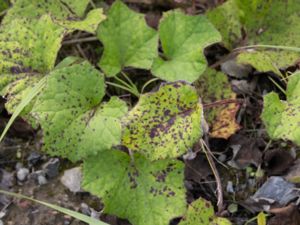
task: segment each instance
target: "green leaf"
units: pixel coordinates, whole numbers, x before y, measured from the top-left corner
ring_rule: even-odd
[[[185,153],[202,135],[201,123],[202,111],[202,107],[199,101],[196,90],[190,85],[184,82],[167,83],[162,85],[157,92],[141,95],[138,103],[123,120],[124,128],[122,140],[123,145],[134,151],[139,152],[144,155],[150,160],[154,160],[168,158],[175,158]]]
[[[0,193],[3,194],[18,198],[23,199],[25,199],[42,205],[70,216],[79,220],[87,223],[90,225],[108,225],[108,224],[93,218],[69,209],[58,206],[50,203],[34,199],[20,194],[9,192],[2,190],[0,190]]]
[[[1,13],[6,10],[9,6],[9,4],[8,0],[4,0],[0,1],[0,13]]]
[[[231,86],[226,75],[213,69],[208,68],[199,79],[195,82],[195,86],[197,90],[199,96],[203,96],[201,100],[203,104],[207,105],[204,111],[204,116],[210,127],[210,136],[216,138],[223,138],[227,139],[238,130],[240,129],[240,125],[235,121],[236,114],[239,109],[239,104],[235,103],[226,103],[226,101],[232,101],[236,100],[236,94],[231,90]]]
[[[179,224],[180,225],[197,225],[195,224],[204,225],[231,225],[231,224],[227,219],[215,216],[213,207],[210,202],[202,198],[200,198],[195,201],[191,203],[186,214]]]
[[[163,57],[157,57],[154,62],[152,68],[152,73],[156,76],[165,80],[169,81],[184,80],[190,82],[194,81],[205,71],[207,64],[205,57],[203,54],[204,48],[217,42],[221,41],[221,37],[217,30],[213,26],[204,16],[194,16],[186,15],[179,10],[171,11],[164,14],[159,26],[159,34],[163,51]]]
[[[185,211],[186,207],[185,198],[185,191],[183,181],[183,163],[176,160],[163,160],[155,162],[148,161],[140,155],[135,154],[133,162],[125,152],[113,150],[109,150],[98,155],[98,157],[90,157],[84,161],[83,171],[84,177],[83,184],[83,188],[91,193],[100,197],[105,205],[104,210],[105,213],[116,215],[121,218],[126,218],[134,225],[167,225],[172,218],[181,216]]]
[[[126,104],[114,96],[107,104],[100,104],[105,92],[104,77],[87,62],[73,65],[68,67],[57,69],[50,73],[45,87],[36,100],[31,113],[40,122],[44,135],[44,150],[51,155],[57,155],[68,158],[73,161],[79,160],[89,155],[93,155],[97,153],[120,143],[121,135],[121,125],[119,119],[126,113],[127,109]]]
[[[130,10],[125,4],[118,0],[112,5],[109,11],[107,20],[100,24],[98,31],[98,36],[104,46],[104,52],[99,65],[108,76],[114,76],[125,67],[133,67],[147,69],[151,67],[153,60],[157,55],[158,37],[157,32],[151,28],[147,26],[143,15]]]
[[[297,72],[289,77],[286,95],[286,101],[280,100],[278,94],[273,92],[268,94],[264,97],[264,107],[262,115],[263,122],[265,123],[266,128],[269,135],[272,139],[278,139],[291,140],[300,146],[300,109],[300,72]]]

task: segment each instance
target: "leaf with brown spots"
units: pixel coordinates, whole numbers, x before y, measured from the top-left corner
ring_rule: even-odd
[[[185,190],[183,180],[183,163],[177,160],[162,160],[154,162],[149,161],[139,154],[135,154],[133,160],[126,153],[115,150],[107,150],[107,151],[86,159],[83,165],[83,187],[84,189],[101,198],[105,206],[104,213],[113,214],[121,218],[126,218],[134,225],[167,225],[171,219],[178,217],[183,215],[186,209]]]
[[[232,47],[237,42],[242,40],[241,29],[245,30],[247,37],[244,41],[247,41],[246,45],[260,44],[282,46],[300,46],[300,19],[299,15],[300,7],[299,0],[291,0],[287,1],[281,0],[258,0],[254,1],[244,0],[228,0],[228,1],[215,9],[208,12],[208,16],[216,27],[221,33],[224,38],[226,46]],[[260,49],[260,51],[241,53],[240,62],[250,64],[258,70],[263,72],[266,71],[273,71],[278,74],[278,69],[293,65],[300,56],[299,52],[289,51],[280,51],[272,49]]]
[[[102,9],[95,9],[88,12],[85,19],[85,11],[89,3],[89,0],[16,0],[13,5],[8,11],[1,24],[7,24],[11,23],[14,19],[25,19],[28,21],[33,21],[45,15],[50,15],[54,22],[65,28],[69,31],[77,30],[81,30],[93,33],[95,32],[100,22],[105,19]]]
[[[300,145],[300,71],[290,76],[287,87],[286,96],[286,101],[280,100],[278,94],[273,92],[268,94],[264,97],[264,107],[262,115],[263,122],[265,123],[266,128],[269,135],[272,139],[279,139],[290,140],[294,142],[298,145]]]
[[[44,138],[44,150],[51,155],[57,155],[68,158],[74,162],[90,155],[94,155],[104,150],[120,143],[121,137],[121,126],[120,119],[127,111],[126,103],[113,96],[108,103],[100,104],[105,92],[104,76],[87,62],[82,63],[70,65],[70,66],[57,69],[48,75],[45,87],[37,98],[31,111],[31,115],[35,117],[40,123],[43,130]]]
[[[213,207],[210,202],[209,202],[202,198],[200,198],[193,202],[192,202],[188,209],[186,214],[183,218],[179,224],[180,225],[227,225],[231,225],[230,221],[224,218],[215,216]]]
[[[179,81],[178,82],[166,83],[161,86],[158,91],[141,95],[138,103],[123,120],[124,128],[122,140],[123,145],[134,151],[139,152],[151,160],[155,160],[167,158],[175,158],[185,153],[202,135],[202,130],[201,126],[202,118],[202,108],[196,90],[190,84]]]
[[[234,102],[236,99],[236,95],[231,89],[231,87],[225,74],[212,69],[207,69],[205,73],[195,82],[195,85],[199,95],[202,97],[202,101],[205,106],[204,111],[205,118],[209,124],[210,128],[210,136],[217,138],[223,138],[227,139],[238,130],[240,129],[240,125],[235,121],[236,114],[239,109],[239,104]]]

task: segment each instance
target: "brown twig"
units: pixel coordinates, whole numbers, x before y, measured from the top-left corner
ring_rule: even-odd
[[[203,103],[203,108],[206,109],[207,109],[220,106],[221,105],[231,104],[232,103],[241,104],[245,101],[241,99],[225,99],[223,100],[222,100],[210,103],[204,104]]]
[[[218,214],[220,214],[223,210],[223,194],[221,180],[217,169],[213,159],[212,157],[212,153],[208,146],[202,138],[200,141],[200,143],[202,148],[206,156],[210,166],[215,178],[217,187],[217,197],[218,201],[217,202],[218,210]]]
[[[69,40],[63,42],[62,44],[65,45],[76,44],[84,42],[98,41],[99,39],[97,37],[93,36],[91,37],[81,38]]]

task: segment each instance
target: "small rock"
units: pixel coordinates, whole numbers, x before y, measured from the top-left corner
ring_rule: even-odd
[[[15,168],[17,171],[22,168],[24,167],[22,163],[18,162],[17,162],[15,166]]]
[[[228,181],[226,188],[226,191],[229,193],[235,193],[233,186],[233,182],[232,181]]]
[[[29,169],[22,167],[24,168],[20,168],[17,172],[17,179],[22,182],[25,181],[29,173]]]
[[[14,173],[7,172],[6,170],[2,169],[0,169],[0,189],[4,190],[8,190],[13,186],[15,182],[15,178]],[[0,207],[4,207],[6,205],[10,202],[10,197],[6,195],[0,195]],[[0,212],[0,216],[1,219],[3,216],[3,214],[1,214],[2,213],[5,213],[5,209]]]
[[[89,216],[91,215],[91,210],[89,206],[85,203],[81,203],[80,208],[81,212],[86,215]]]
[[[249,82],[246,80],[232,80],[231,82],[232,86],[232,90],[238,94],[247,94],[252,93],[255,87],[256,83],[256,81],[254,80],[250,82]]]
[[[251,67],[247,65],[238,64],[235,60],[229,60],[221,64],[221,69],[223,73],[230,75],[228,76],[234,77],[239,79],[243,78],[247,78],[249,73],[251,72]]]
[[[37,180],[39,185],[43,185],[47,183],[47,180],[45,176],[41,174],[39,176],[38,174]]]
[[[52,178],[56,177],[59,173],[59,170],[60,162],[58,158],[51,158],[48,162],[43,165],[43,169],[45,172],[48,178]]]
[[[14,182],[15,180],[14,173],[7,172],[6,170],[2,169],[0,169],[0,188],[3,189],[8,189],[13,186],[15,182]]]
[[[81,169],[80,167],[76,167],[65,171],[63,176],[62,176],[60,180],[61,180],[62,184],[66,187],[72,192],[76,193],[81,191],[81,186],[82,176]]]
[[[274,176],[269,178],[257,192],[251,197],[254,201],[259,202],[260,198],[264,200],[268,199],[270,203],[276,202],[283,206],[285,205],[294,199],[298,198],[299,197],[300,191],[296,190],[296,186],[293,184],[287,181],[283,178],[278,176]]]
[[[29,166],[33,166],[35,165],[41,160],[42,156],[39,152],[37,152],[33,151],[33,153],[32,151],[28,157],[27,156],[27,161],[29,165]]]
[[[97,211],[92,208],[91,209],[91,217],[95,219],[99,220],[100,218],[101,213]]]
[[[45,172],[43,170],[39,170],[34,172],[29,175],[29,179],[30,179],[36,182],[37,184],[42,185],[46,184],[47,182],[47,180],[45,176]]]

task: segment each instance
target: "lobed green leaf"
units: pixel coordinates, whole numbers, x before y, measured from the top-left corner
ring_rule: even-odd
[[[51,155],[57,155],[68,158],[74,162],[90,155],[94,155],[115,145],[119,144],[121,137],[121,125],[119,119],[126,113],[127,109],[126,104],[114,96],[108,103],[100,104],[104,95],[105,91],[104,77],[86,61],[79,64],[75,64],[68,67],[57,69],[50,73],[45,86],[42,92],[37,98],[33,107],[31,113],[40,123],[44,133],[44,150]]]
[[[107,20],[100,24],[98,31],[98,36],[104,46],[104,52],[99,65],[107,76],[114,76],[124,68],[129,66],[138,68],[147,69],[151,67],[153,60],[157,55],[158,37],[157,32],[151,28],[147,26],[144,16],[129,9],[125,4],[118,0],[110,7]]]
[[[127,218],[133,225],[167,225],[171,219],[180,216],[184,213],[186,208],[185,197],[185,191],[183,181],[183,163],[176,160],[161,160],[153,163],[147,160],[139,154],[135,154],[133,160],[124,152],[113,150],[109,150],[98,155],[98,157],[90,157],[84,161],[83,170],[84,175],[83,186],[84,189],[100,197],[105,205],[103,212],[116,215],[121,218]]]
[[[152,73],[159,78],[169,81],[184,80],[190,82],[195,81],[205,70],[207,66],[207,62],[203,54],[204,48],[210,45],[221,41],[221,36],[211,23],[203,16],[194,16],[186,15],[178,10],[170,11],[164,14],[159,26],[159,34],[163,52],[163,56],[155,58],[152,68]]]

